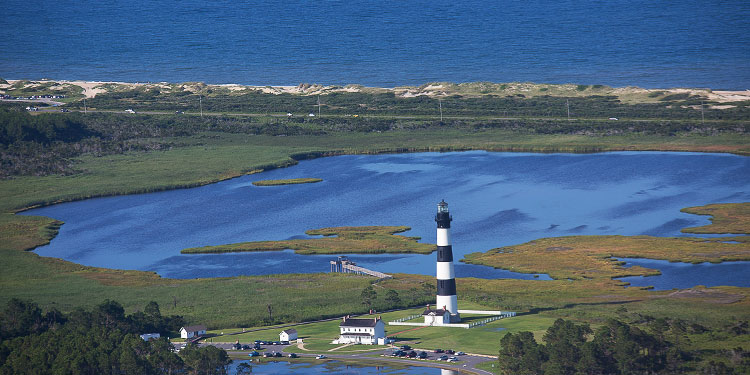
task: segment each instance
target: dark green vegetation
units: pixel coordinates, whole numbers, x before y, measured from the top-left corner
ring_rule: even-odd
[[[253,182],[253,185],[258,186],[272,186],[287,185],[296,184],[315,183],[323,181],[322,179],[318,178],[298,178],[294,179],[270,180],[265,180],[257,181]]]
[[[689,334],[710,334],[708,329],[698,324],[689,324],[681,319],[649,318],[644,322],[644,329],[613,319],[608,320],[594,331],[588,324],[579,324],[561,319],[556,320],[543,336],[544,344],[538,344],[531,332],[508,333],[501,340],[501,347],[497,363],[501,374],[519,374],[523,375],[542,374],[580,375],[619,374],[681,374],[689,372],[699,372],[705,374],[742,374],[750,372],[750,353],[740,347],[732,349],[729,364],[719,361],[710,361],[697,368],[690,361],[702,353],[685,349]],[[747,331],[747,322],[742,327],[738,329]]]
[[[334,227],[305,231],[309,235],[321,235],[325,238],[248,242],[232,244],[183,249],[181,253],[216,253],[254,251],[267,251],[293,249],[299,254],[332,254],[355,253],[415,253],[428,254],[436,249],[435,245],[418,243],[419,237],[407,237],[394,234],[410,230],[410,227],[402,226],[377,226],[373,227]]]
[[[448,94],[443,96],[423,95],[408,97],[397,95],[394,91],[366,92],[339,92],[326,92],[320,96],[321,114],[328,115],[392,116],[424,116],[439,117],[439,101],[442,101],[443,113],[449,116],[492,117],[530,117],[567,118],[567,109],[569,103],[572,117],[607,119],[611,117],[634,119],[689,120],[700,122],[701,118],[700,108],[692,108],[704,104],[704,117],[709,120],[746,120],[750,115],[750,102],[733,102],[734,108],[718,110],[709,106],[719,104],[703,96],[685,93],[666,96],[653,103],[625,104],[619,97],[612,95],[598,95],[594,90],[587,96],[557,96],[547,95],[528,97],[524,94],[500,95],[495,94],[473,95]],[[275,114],[295,113],[299,114],[318,113],[318,96],[286,93],[275,94],[249,89],[232,92],[203,85],[189,90],[164,90],[154,87],[139,87],[104,93],[86,101],[89,108],[112,110],[123,110],[130,108],[139,111],[184,111],[199,112],[201,107],[204,112],[228,113]],[[289,119],[294,123],[309,122],[303,117]],[[586,91],[588,86],[583,85],[576,87],[578,92]],[[83,102],[76,102],[73,107],[83,108]]]
[[[0,315],[0,373],[7,374],[135,374],[226,374],[230,360],[225,351],[214,347],[199,348],[190,344],[178,355],[172,352],[172,347],[166,337],[145,342],[137,335],[147,333],[175,334],[185,324],[180,316],[162,316],[157,303],[151,302],[141,311],[126,315],[122,306],[114,301],[107,300],[88,311],[79,307],[66,315],[55,308],[44,312],[34,303],[12,298]]]

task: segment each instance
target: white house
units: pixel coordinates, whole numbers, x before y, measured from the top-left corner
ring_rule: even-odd
[[[158,339],[160,338],[160,334],[158,333],[148,333],[144,334],[141,334],[140,336],[144,341],[148,341],[152,339]]]
[[[428,305],[426,310],[422,314],[425,320],[424,321],[425,325],[440,326],[438,325],[450,324],[450,311],[443,309],[431,309]]]
[[[181,338],[187,339],[207,334],[206,333],[206,327],[202,325],[198,325],[194,326],[181,327],[180,332]]]
[[[280,332],[279,336],[279,340],[282,341],[292,341],[297,339],[298,335],[296,329],[292,328],[293,329],[287,329]]]
[[[363,319],[349,318],[347,315],[340,324],[340,337],[335,343],[342,344],[350,343],[359,344],[366,344],[373,345],[385,339],[385,323],[379,318],[367,318]]]

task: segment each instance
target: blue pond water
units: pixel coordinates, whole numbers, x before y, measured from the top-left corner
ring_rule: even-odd
[[[122,1],[73,0],[43,1],[3,0],[0,15],[3,32],[0,44],[0,77],[8,79],[39,78],[135,81],[197,81],[267,85],[295,85],[302,82],[330,84],[354,83],[387,87],[436,81],[474,81],[606,84],[615,86],[670,87],[676,86],[750,89],[750,4],[747,0],[707,1],[696,0],[540,1],[423,0],[407,1],[228,1],[157,1],[140,0]]]
[[[234,361],[230,366],[229,374],[234,374],[238,365],[244,362],[248,363],[252,365],[252,374],[268,375],[287,374],[299,375],[316,374],[366,375],[380,375],[384,374],[393,375],[457,375],[461,372],[429,367],[422,367],[414,366],[403,368],[397,368],[385,365],[349,365],[336,361],[327,360],[316,363],[290,362],[283,361],[275,362],[254,363],[249,361]]]
[[[328,271],[332,256],[303,256],[290,251],[253,253],[180,255],[182,248],[250,241],[301,238],[308,229],[336,226],[385,225],[405,225],[413,228],[405,235],[422,237],[423,242],[435,243],[435,204],[445,198],[454,217],[451,230],[455,261],[467,254],[544,237],[599,234],[680,236],[679,228],[708,224],[708,217],[681,213],[680,208],[722,202],[741,202],[750,200],[750,158],[720,154],[622,152],[580,155],[560,154],[495,153],[478,151],[457,153],[428,153],[333,157],[304,161],[295,166],[234,179],[202,187],[138,195],[102,198],[61,204],[28,211],[24,215],[44,215],[65,221],[58,235],[49,245],[35,250],[41,255],[58,257],[87,265],[124,269],[152,270],[166,277],[185,278]],[[352,260],[365,267],[389,273],[435,274],[435,255],[400,255],[351,255]],[[488,278],[521,277],[530,279],[534,276],[456,262],[456,275]],[[325,179],[321,183],[270,187],[253,187],[252,180],[317,177]]]
[[[660,260],[629,258],[620,258],[626,262],[625,268],[636,265],[661,271],[662,275],[645,277],[641,276],[627,277],[618,279],[629,283],[633,286],[653,286],[655,290],[666,290],[688,286],[702,285],[707,287],[727,285],[746,287],[750,287],[750,262],[744,261],[737,262],[709,263],[695,264]]]

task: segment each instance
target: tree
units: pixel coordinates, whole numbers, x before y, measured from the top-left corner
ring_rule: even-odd
[[[231,362],[226,352],[222,349],[212,346],[208,346],[200,348],[194,345],[190,345],[181,351],[184,362],[189,369],[189,373],[199,375],[226,375],[228,371],[228,366]]]
[[[369,285],[362,291],[361,296],[362,300],[362,304],[367,305],[369,310],[370,307],[371,308],[373,302],[377,296],[377,292],[374,289],[372,285]]]
[[[252,366],[246,362],[242,362],[237,366],[236,371],[236,375],[248,375],[252,374]]]
[[[546,350],[550,360],[544,365],[545,373],[569,375],[574,374],[577,364],[581,357],[581,347],[586,341],[586,336],[592,332],[590,328],[587,324],[581,325],[576,325],[570,321],[566,321],[562,319],[557,319],[551,327],[549,327],[544,337],[546,344]]]
[[[544,346],[538,344],[535,340],[531,332],[520,332],[516,334],[508,333],[501,340],[501,347],[498,358],[500,373],[509,375],[514,374],[525,375],[542,374],[542,365],[546,358],[544,350]]]
[[[388,305],[392,307],[396,307],[399,303],[400,304],[401,300],[397,291],[392,289],[389,289],[386,293],[386,294],[385,300]]]
[[[14,298],[7,302],[7,306],[0,316],[0,338],[10,338],[20,336],[24,336],[36,332],[41,332],[43,320],[41,310],[36,303],[24,301]]]

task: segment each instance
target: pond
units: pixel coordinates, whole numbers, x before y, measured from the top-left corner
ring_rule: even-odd
[[[750,261],[714,263],[701,263],[697,264],[660,260],[633,258],[621,258],[618,260],[626,262],[624,267],[641,266],[647,268],[660,270],[662,274],[657,276],[635,276],[616,279],[627,282],[634,286],[653,286],[655,290],[667,290],[677,288],[684,288],[686,284],[690,286],[701,285],[709,287],[727,285],[745,287],[750,287]]]
[[[306,238],[305,230],[332,226],[405,225],[413,228],[405,235],[421,237],[423,242],[435,243],[435,204],[445,198],[454,218],[451,231],[457,277],[495,278],[506,277],[534,279],[534,275],[517,274],[488,267],[457,263],[465,254],[529,241],[541,237],[614,234],[627,235],[681,236],[680,228],[709,224],[708,217],[681,213],[680,208],[709,204],[750,201],[750,158],[724,154],[621,152],[592,154],[544,154],[475,152],[464,152],[337,156],[304,161],[295,166],[242,177],[202,187],[136,195],[101,198],[61,204],[28,211],[23,215],[43,215],[65,221],[58,236],[48,245],[35,250],[39,255],[56,257],[91,266],[154,271],[165,277],[186,278],[328,271],[332,256],[303,256],[290,251],[199,255],[181,255],[182,248],[250,241]],[[402,272],[434,275],[436,255],[349,255],[360,266],[388,273]],[[317,176],[325,181],[313,184],[255,187],[251,182],[264,179],[281,179]]]
[[[240,363],[247,363],[252,365],[252,375],[291,374],[297,374],[301,375],[314,374],[370,375],[380,375],[384,374],[393,375],[458,375],[463,373],[458,371],[431,367],[409,366],[377,365],[357,365],[349,364],[337,361],[328,360],[319,362],[290,362],[286,361],[270,362],[233,361],[230,367],[228,374],[235,374],[237,367]]]

